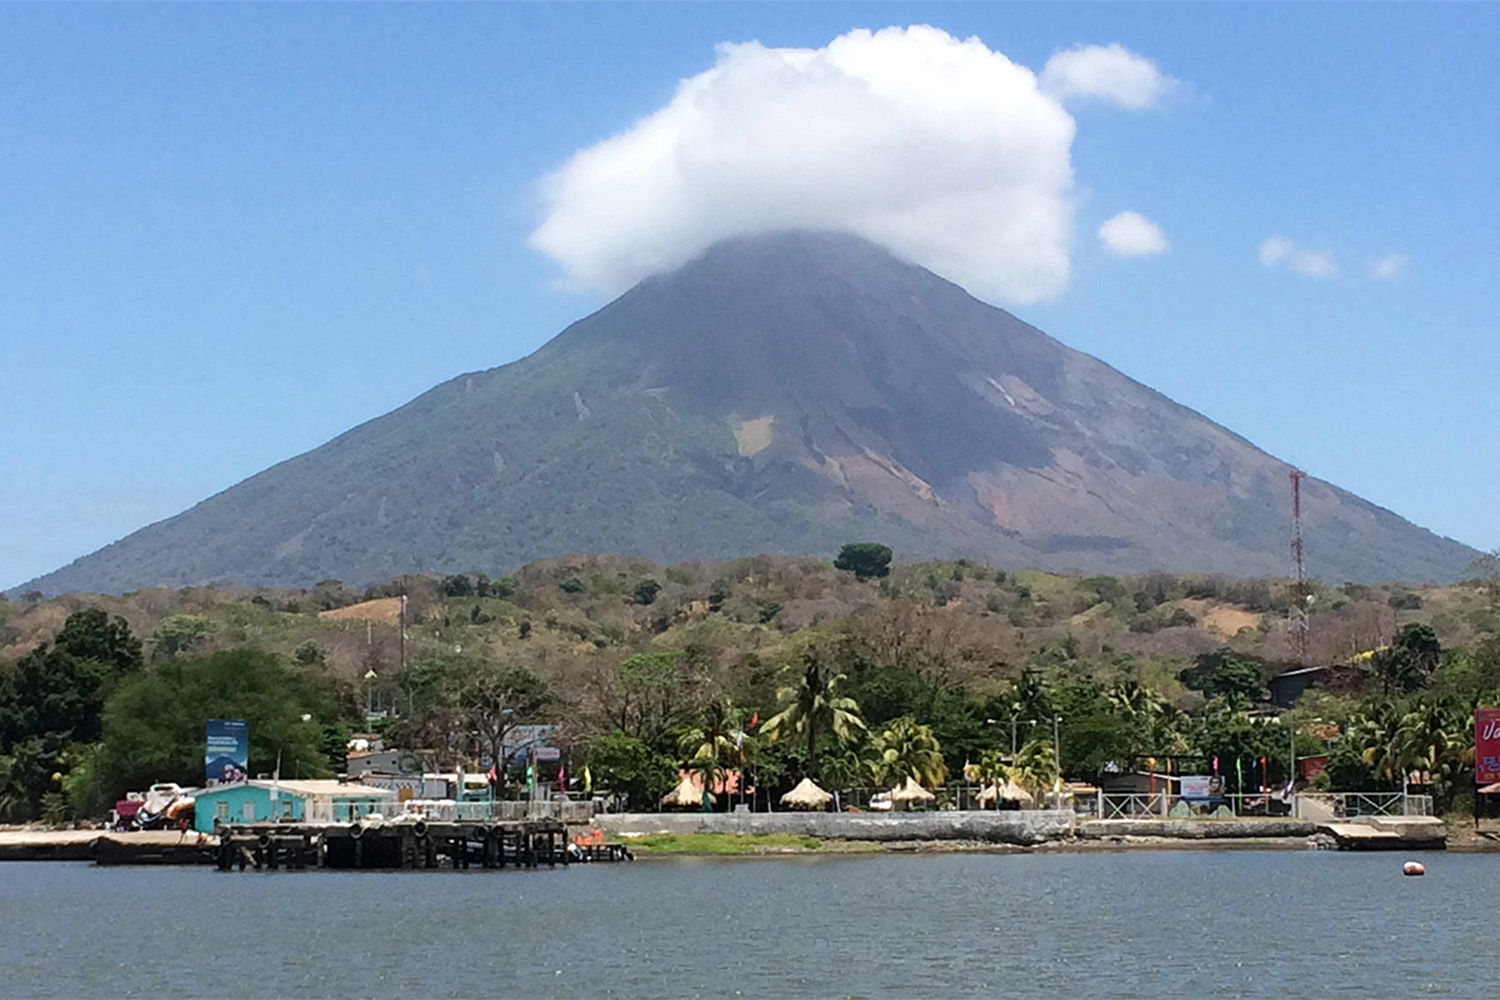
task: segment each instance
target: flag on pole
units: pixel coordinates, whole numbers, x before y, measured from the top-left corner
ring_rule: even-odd
[[[1237,756],[1235,761],[1236,767],[1236,776],[1237,778],[1236,789],[1243,794],[1244,784],[1242,764],[1242,759]]]
[[[1212,760],[1212,768],[1215,775],[1218,775],[1220,768],[1220,760],[1218,756],[1214,756]]]
[[[589,766],[585,764],[583,771],[583,791],[587,794],[592,794],[592,785],[591,772]]]
[[[752,714],[752,718],[749,724],[749,728],[753,729],[757,726],[759,721],[759,717],[758,712]]]
[[[492,765],[487,774],[488,779],[491,784],[495,784],[498,780],[498,774],[497,765],[492,763]]]
[[[566,789],[566,772],[565,765],[561,764],[560,763],[558,771],[558,783],[559,789],[565,791]]]

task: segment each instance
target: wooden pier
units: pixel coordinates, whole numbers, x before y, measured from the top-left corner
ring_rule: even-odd
[[[456,822],[419,819],[412,821],[336,824],[234,824],[221,833],[215,860],[220,871],[321,868],[360,870],[383,869],[487,869],[552,867],[570,862],[565,824],[555,819]]]

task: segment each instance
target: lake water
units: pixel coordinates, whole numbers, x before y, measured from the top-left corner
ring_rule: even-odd
[[[871,997],[998,995],[1022,997],[1389,997],[1494,995],[1496,927],[1489,922],[1500,857],[1425,854],[1426,878],[1402,878],[1400,855],[1323,852],[1165,851],[1103,854],[975,854],[745,860],[655,860],[534,872],[220,873],[204,868],[95,868],[82,864],[0,863],[0,997],[182,996]]]

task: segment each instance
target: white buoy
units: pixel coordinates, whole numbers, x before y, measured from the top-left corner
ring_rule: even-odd
[[[1403,876],[1420,876],[1425,875],[1425,866],[1419,862],[1409,861],[1403,865],[1402,872]]]

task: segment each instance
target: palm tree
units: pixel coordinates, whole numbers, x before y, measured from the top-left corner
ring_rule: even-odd
[[[1012,779],[1012,768],[1007,762],[1006,757],[998,750],[983,752],[978,763],[966,765],[964,772],[966,779],[980,783],[981,787],[992,784],[995,789],[995,807],[997,811],[1001,809],[1004,797],[1001,793],[1004,783]]]
[[[1024,745],[1017,753],[1011,776],[1018,785],[1030,793],[1039,803],[1044,794],[1053,790],[1059,779],[1053,746],[1047,740],[1033,740]]]
[[[810,649],[804,656],[803,670],[799,682],[778,690],[778,700],[782,710],[765,722],[762,733],[769,740],[779,740],[789,732],[805,737],[807,745],[807,771],[816,773],[816,740],[820,732],[832,732],[841,742],[853,741],[867,731],[858,706],[853,699],[839,694],[840,689],[847,679],[843,673],[829,676],[816,649]]]
[[[706,804],[725,761],[732,761],[743,755],[743,734],[738,721],[738,714],[729,700],[711,702],[701,713],[699,726],[684,732],[679,741],[679,750],[687,760],[689,768],[699,771],[703,777]]]
[[[1124,680],[1103,691],[1103,698],[1130,730],[1135,752],[1145,755],[1163,756],[1184,753],[1187,749],[1187,742],[1181,731],[1182,712],[1165,697],[1133,680]]]
[[[1360,746],[1365,763],[1371,767],[1376,776],[1389,783],[1394,783],[1400,775],[1409,774],[1410,762],[1405,757],[1401,740],[1398,736],[1399,727],[1404,714],[1396,703],[1388,700],[1381,700],[1351,722],[1350,730]]]
[[[1463,713],[1433,700],[1423,699],[1399,721],[1394,739],[1401,764],[1409,770],[1414,769],[1425,772],[1444,800],[1450,799],[1463,769],[1474,761],[1473,731]]]
[[[836,751],[824,756],[822,764],[822,776],[829,791],[840,792],[877,783],[877,760],[873,753],[873,741],[843,743]]]
[[[940,746],[930,727],[918,724],[912,716],[903,716],[893,721],[877,738],[878,762],[884,782],[894,787],[900,786],[910,777],[922,786],[935,787],[947,782],[947,770]]]

